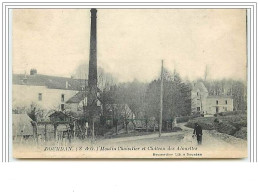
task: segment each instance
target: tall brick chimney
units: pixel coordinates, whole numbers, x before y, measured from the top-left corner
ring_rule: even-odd
[[[91,14],[91,21],[90,48],[89,65],[88,84],[88,93],[87,100],[88,116],[90,121],[96,116],[97,106],[97,21],[96,23],[97,17],[97,11],[96,9],[92,9],[90,10]]]
[[[97,31],[97,21],[96,23],[97,17],[97,10],[95,9],[91,9],[91,27],[90,44],[90,48],[89,65],[89,72],[88,85],[92,87],[97,87],[97,37],[96,39]]]

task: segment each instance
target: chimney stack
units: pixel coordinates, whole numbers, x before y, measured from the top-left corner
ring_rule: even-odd
[[[97,11],[96,9],[92,9],[90,10],[91,14],[91,21],[90,48],[89,65],[88,84],[88,89],[89,89],[87,105],[90,113],[91,118],[92,117],[94,117],[96,108],[97,108]]]
[[[89,74],[88,83],[89,87],[96,87],[97,85],[97,37],[96,39],[97,31],[97,22],[96,24],[97,16],[97,10],[95,9],[91,9],[91,27],[90,44],[90,48],[89,65]]]

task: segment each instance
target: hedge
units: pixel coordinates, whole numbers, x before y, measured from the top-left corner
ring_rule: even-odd
[[[224,116],[235,115],[239,115],[246,114],[246,111],[243,111],[240,110],[236,111],[231,111],[218,113],[219,116]]]
[[[215,129],[214,124],[213,122],[215,118],[213,117],[198,117],[200,118],[196,118],[189,121],[188,122],[186,125],[187,127],[194,128],[196,122],[197,123],[204,129],[207,130],[211,130]]]
[[[187,122],[192,119],[200,117],[200,115],[192,115],[190,116],[186,116],[176,117],[176,122],[178,123],[182,123]]]

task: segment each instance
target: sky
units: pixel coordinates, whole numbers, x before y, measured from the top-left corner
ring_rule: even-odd
[[[237,79],[246,80],[246,9],[98,9],[97,16],[97,64],[106,72],[111,74],[121,82],[137,80],[144,82],[148,82],[159,77],[161,66],[161,60],[164,59],[164,65],[169,71],[177,70],[184,79],[194,80],[204,76],[206,65],[208,69],[208,79]],[[78,66],[89,63],[90,23],[90,9],[15,9],[13,13],[12,51],[13,73],[29,73],[31,68],[36,68],[39,74],[43,74],[69,77],[74,74]]]

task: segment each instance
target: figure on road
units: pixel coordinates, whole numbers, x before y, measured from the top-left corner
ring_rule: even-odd
[[[196,135],[198,144],[199,145],[203,144],[202,143],[202,134],[203,136],[202,131],[202,127],[197,123],[195,123],[194,131],[193,134]]]

